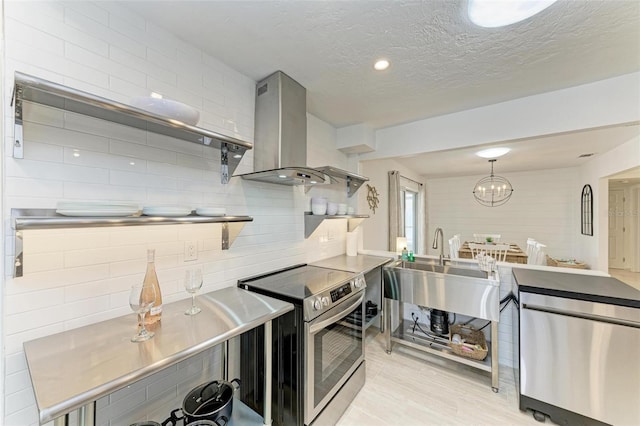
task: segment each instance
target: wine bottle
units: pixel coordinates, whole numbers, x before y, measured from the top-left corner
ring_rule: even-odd
[[[161,319],[162,309],[162,298],[158,279],[155,268],[155,250],[150,248],[147,252],[147,266],[143,284],[152,286],[155,290],[155,301],[150,311],[145,318],[145,324],[150,325],[156,323]]]

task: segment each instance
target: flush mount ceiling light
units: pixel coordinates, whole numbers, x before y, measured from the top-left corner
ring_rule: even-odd
[[[473,191],[474,196],[477,202],[485,206],[494,207],[504,204],[509,200],[512,194],[513,190],[512,186],[506,178],[494,175],[493,168],[493,163],[497,161],[496,159],[487,160],[491,163],[491,174],[477,182]]]
[[[538,13],[552,5],[557,0],[468,0],[468,15],[471,21],[475,24],[482,27],[493,28],[509,25],[526,19]]]
[[[504,155],[510,151],[511,150],[510,148],[502,147],[498,147],[494,148],[491,148],[480,151],[475,154],[478,156],[484,158],[497,158]]]
[[[380,71],[385,70],[390,66],[390,62],[388,60],[384,59],[379,59],[381,60],[376,61],[374,65],[374,69]]]

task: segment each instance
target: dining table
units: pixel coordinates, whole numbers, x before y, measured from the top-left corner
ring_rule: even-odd
[[[505,260],[506,262],[522,264],[528,264],[528,256],[517,244],[513,243],[503,243],[499,242],[498,244],[509,244],[510,247],[507,253]],[[468,259],[473,259],[471,251],[469,247],[469,242],[465,241],[461,246],[458,252],[459,258]],[[493,243],[486,243],[489,244],[495,244]]]

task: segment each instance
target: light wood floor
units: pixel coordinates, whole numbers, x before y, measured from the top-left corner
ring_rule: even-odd
[[[609,269],[609,274],[614,277],[640,290],[640,272],[630,272],[629,270],[615,269]]]
[[[539,425],[530,414],[519,412],[512,368],[503,368],[500,373],[500,393],[492,393],[488,373],[454,363],[398,345],[394,345],[392,355],[385,354],[383,335],[372,327],[367,332],[366,355],[367,368],[365,385],[338,423],[339,426],[440,425]]]

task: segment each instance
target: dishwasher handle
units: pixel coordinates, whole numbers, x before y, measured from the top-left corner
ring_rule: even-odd
[[[547,306],[543,306],[527,303],[522,303],[522,309],[554,314],[571,317],[589,320],[599,322],[635,328],[640,329],[640,323],[633,321],[588,313],[565,310]]]

